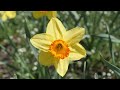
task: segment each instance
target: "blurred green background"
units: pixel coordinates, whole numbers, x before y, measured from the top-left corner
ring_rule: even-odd
[[[119,79],[120,77],[120,24],[120,12],[118,11],[57,11],[57,17],[60,19],[67,30],[71,29],[77,26],[84,27],[86,31],[85,35],[82,41],[80,42],[87,51],[87,57],[82,59],[81,60],[70,63],[69,68],[67,73],[63,78],[58,75],[52,66],[48,68],[49,67],[42,66],[38,61],[36,57],[37,57],[37,49],[30,45],[29,38],[32,36],[38,33],[42,33],[43,32],[44,24],[44,18],[41,18],[37,20],[33,18],[32,13],[32,11],[17,11],[17,16],[13,19],[8,20],[4,22],[0,21],[1,22],[0,29],[0,78],[3,79]],[[49,21],[46,17],[46,23],[50,22]]]

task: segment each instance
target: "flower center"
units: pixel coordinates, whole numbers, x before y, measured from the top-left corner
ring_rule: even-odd
[[[53,56],[54,54],[54,57],[61,59],[63,59],[68,56],[70,51],[68,47],[68,44],[62,40],[56,40],[51,44],[49,49],[52,54]]]

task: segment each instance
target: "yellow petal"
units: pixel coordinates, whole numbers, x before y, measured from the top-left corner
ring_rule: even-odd
[[[66,73],[68,69],[69,63],[69,62],[68,58],[63,59],[57,60],[56,61],[54,64],[56,70],[59,75],[63,77]]]
[[[75,27],[77,28],[74,28],[66,32],[65,37],[66,38],[64,38],[66,42],[70,45],[74,45],[75,43],[79,43],[80,41],[83,37],[85,33],[85,29],[83,28]]]
[[[57,60],[57,59],[53,57],[53,56],[50,52],[46,52],[40,51],[39,58],[40,65],[41,64],[46,66],[50,66],[53,65],[55,60]]]
[[[39,49],[44,51],[48,51],[49,47],[53,41],[53,40],[52,36],[49,35],[45,33],[41,34],[37,34],[30,39],[30,41],[34,47],[38,48]]]
[[[7,16],[4,14],[2,17],[2,21],[6,21],[7,20]]]
[[[83,46],[78,43],[70,47],[70,49],[69,60],[73,61],[74,60],[79,60],[84,57],[86,56],[86,51]]]
[[[33,16],[35,19],[39,19],[41,17],[45,15],[46,14],[39,12],[41,11],[33,11]]]
[[[46,33],[51,35],[56,39],[62,39],[64,35],[63,35],[66,31],[63,25],[60,20],[56,18],[52,18],[48,24]]]
[[[6,13],[7,17],[11,19],[16,17],[16,11],[6,11]]]
[[[57,11],[48,11],[46,15],[47,15],[50,20],[52,17],[57,17]]]

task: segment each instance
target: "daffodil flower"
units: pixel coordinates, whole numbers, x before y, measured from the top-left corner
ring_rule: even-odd
[[[0,11],[0,19],[1,17],[2,21],[7,21],[5,20],[10,19],[15,18],[16,14],[16,11]]]
[[[44,16],[46,16],[50,19],[53,17],[57,17],[57,11],[33,11],[33,17],[36,19],[38,19]]]
[[[82,40],[83,37],[85,32],[84,28],[81,28],[77,27],[67,31],[59,19],[55,18],[52,18],[48,24],[47,27],[46,33],[38,34],[37,34],[30,39],[30,41],[34,47],[38,48],[40,50],[39,57],[39,61],[42,65],[49,66],[54,65],[55,68],[59,75],[61,75],[63,77],[66,73],[68,69],[69,63],[69,62],[77,60],[79,60],[84,57],[86,56],[86,51],[83,46],[79,44],[80,40]]]

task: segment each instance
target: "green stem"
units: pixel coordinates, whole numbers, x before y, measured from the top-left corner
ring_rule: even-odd
[[[86,60],[84,63],[83,74],[83,79],[86,79]]]
[[[43,25],[41,33],[45,33],[46,29],[46,16],[44,16],[42,20],[42,24],[43,22],[42,26]]]
[[[50,79],[51,79],[51,74],[50,76],[49,68],[47,67],[45,67],[46,75],[47,78]]]

